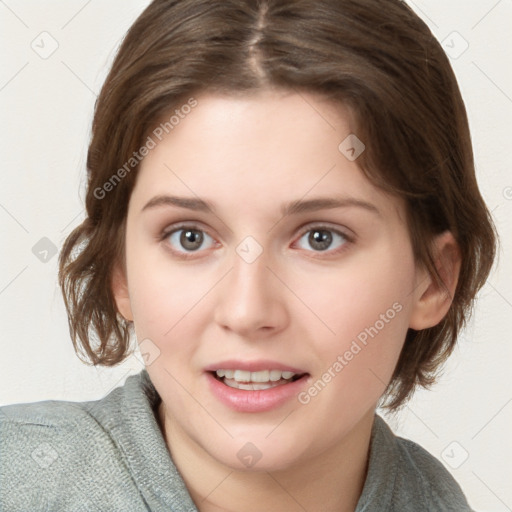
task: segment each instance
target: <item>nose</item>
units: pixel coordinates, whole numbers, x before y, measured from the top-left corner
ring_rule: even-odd
[[[221,282],[217,288],[215,315],[215,322],[222,328],[233,332],[242,337],[250,338],[273,335],[285,328],[289,320],[288,311],[286,307],[287,293],[291,294],[281,280],[277,276],[278,274],[264,251],[256,260],[249,263],[235,253],[231,270]]]

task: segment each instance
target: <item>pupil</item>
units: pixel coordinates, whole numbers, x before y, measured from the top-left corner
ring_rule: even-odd
[[[310,241],[315,248],[314,244],[318,244],[317,247],[320,250],[324,250],[328,248],[332,240],[332,236],[329,231],[316,230],[311,233],[310,237]]]

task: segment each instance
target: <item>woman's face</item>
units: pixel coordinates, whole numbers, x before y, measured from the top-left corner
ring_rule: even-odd
[[[149,153],[144,159],[129,204],[126,239],[127,301],[117,292],[119,310],[134,322],[137,338],[147,358],[147,372],[164,402],[166,421],[198,450],[234,469],[254,467],[259,470],[287,468],[333,449],[364,419],[371,416],[392,375],[418,300],[420,279],[414,261],[402,203],[375,188],[359,170],[357,158],[365,143],[352,137],[347,111],[307,94],[267,92],[242,98],[206,95],[197,97],[197,106],[181,116],[172,130],[154,132]]]

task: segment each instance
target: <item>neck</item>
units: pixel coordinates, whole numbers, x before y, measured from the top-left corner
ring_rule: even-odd
[[[374,410],[369,410],[365,415],[338,445],[307,460],[302,460],[284,470],[274,471],[239,471],[222,464],[212,457],[184,433],[179,425],[165,414],[165,407],[162,402],[159,407],[160,424],[173,461],[183,478],[193,500],[200,512],[259,512],[263,510],[270,512],[318,510],[320,505],[323,512],[354,512],[363,489],[367,473],[371,433],[374,417]]]

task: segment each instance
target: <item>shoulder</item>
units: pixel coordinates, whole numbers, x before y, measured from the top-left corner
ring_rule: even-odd
[[[101,433],[93,417],[87,413],[81,402],[53,401],[16,404],[0,407],[0,438],[2,442],[2,469],[9,461],[9,469],[21,461],[35,463],[40,467],[50,467],[53,458],[57,458],[60,451],[70,455],[80,452],[84,445],[83,441],[91,435],[101,437]]]
[[[4,427],[29,427],[33,426],[52,427],[64,427],[73,425],[78,421],[83,421],[87,416],[82,405],[87,402],[74,402],[54,400],[37,402],[13,404],[0,407],[0,424]]]
[[[90,510],[103,509],[106,503],[115,504],[116,491],[109,498],[109,486],[125,484],[124,492],[128,495],[133,494],[133,504],[137,502],[137,489],[130,489],[129,475],[126,471],[124,456],[104,422],[99,421],[94,412],[108,407],[111,395],[116,393],[117,389],[103,399],[89,402],[47,401],[11,405],[0,407],[0,480],[2,484],[0,491],[0,509],[13,511],[30,510]]]
[[[415,442],[395,435],[382,417],[376,414],[372,429],[367,476],[356,512],[369,512],[385,510],[389,512],[467,512],[473,512],[468,503],[459,485],[439,460]]]
[[[395,436],[398,456],[394,499],[397,503],[396,510],[404,510],[407,501],[415,500],[423,504],[425,511],[435,510],[441,512],[473,512],[460,486],[451,474],[440,461],[420,445],[409,439]]]

